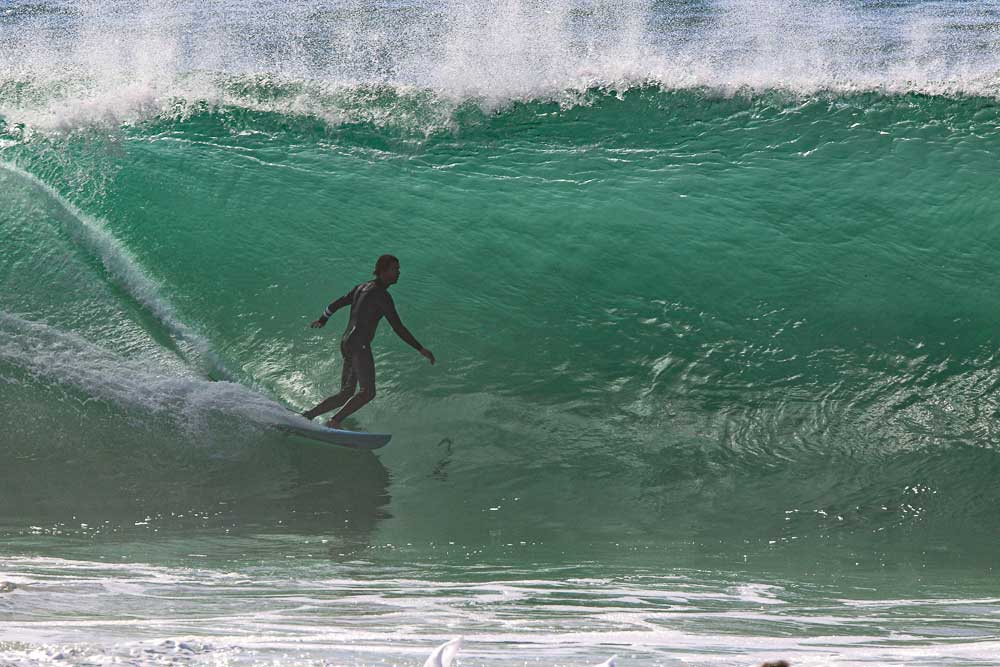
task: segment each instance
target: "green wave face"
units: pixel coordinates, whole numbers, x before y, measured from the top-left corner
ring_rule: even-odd
[[[638,28],[613,12],[608,33],[586,31],[603,20],[567,5],[543,34],[553,50],[498,66],[488,58],[463,59],[462,25],[502,46],[514,19],[431,6],[385,14],[406,27],[398,44],[365,42],[368,55],[386,49],[382,63],[347,52],[324,53],[306,34],[268,53],[248,50],[228,31],[221,51],[243,55],[227,72],[201,48],[165,55],[168,72],[118,57],[76,62],[69,78],[41,77],[36,52],[0,88],[0,222],[5,240],[0,256],[0,425],[14,434],[15,463],[2,473],[12,499],[4,524],[57,519],[80,507],[126,525],[132,516],[228,499],[249,508],[248,525],[355,501],[364,534],[377,526],[399,542],[522,540],[588,545],[625,540],[667,543],[804,544],[819,551],[845,542],[867,548],[943,546],[986,557],[976,534],[997,529],[996,338],[1000,202],[995,198],[1000,112],[987,80],[967,73],[990,62],[970,45],[905,61],[905,44],[862,33],[854,61],[842,59],[827,41],[787,46],[814,59],[776,65],[759,86],[767,40],[731,44],[742,4],[693,7],[681,18],[651,11]],[[433,368],[384,328],[375,341],[379,397],[356,416],[356,426],[396,434],[380,461],[331,460],[344,495],[304,494],[301,481],[320,485],[316,459],[290,460],[286,442],[268,430],[286,405],[303,410],[338,388],[340,313],[319,333],[307,327],[326,304],[369,276],[376,256],[388,252],[401,258],[402,278],[392,291],[404,323],[440,360]],[[69,450],[97,481],[136,493],[89,496],[70,482]],[[16,19],[35,30],[89,18],[39,10]],[[715,59],[694,67],[692,30],[714,37]],[[367,20],[349,13],[313,18],[316,31],[351,19],[372,40]],[[121,72],[152,72],[143,93],[125,97]],[[632,36],[654,51],[646,60],[627,60]],[[857,16],[828,17],[846,40]],[[917,84],[893,75],[923,65]],[[41,469],[53,480],[33,492]],[[647,63],[636,77],[623,64]],[[739,68],[726,49],[743,49]]]

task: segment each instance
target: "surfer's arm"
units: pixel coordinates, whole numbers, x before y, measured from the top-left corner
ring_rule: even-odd
[[[329,304],[319,319],[312,323],[313,328],[324,326],[329,318],[338,310],[352,303],[354,293],[357,288],[354,288],[345,295],[335,300]]]
[[[390,296],[386,303],[385,316],[393,330],[402,340],[415,349],[422,352],[423,347],[403,324],[400,319]]]

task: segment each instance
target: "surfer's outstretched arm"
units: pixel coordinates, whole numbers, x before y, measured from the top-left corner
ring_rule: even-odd
[[[352,290],[345,295],[335,300],[329,304],[321,317],[310,324],[311,328],[320,328],[324,326],[329,318],[338,310],[352,303],[354,294],[356,288],[352,288]]]
[[[437,361],[431,351],[421,345],[407,328],[403,325],[395,308],[394,303],[390,296],[385,316],[387,320],[394,331],[401,339],[419,352],[433,364]]]

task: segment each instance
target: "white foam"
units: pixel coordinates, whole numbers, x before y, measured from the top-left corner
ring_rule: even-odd
[[[381,632],[365,619],[378,618],[392,629],[393,637],[415,641],[435,637],[441,628],[467,627],[476,641],[517,645],[540,652],[562,648],[581,650],[589,646],[631,643],[646,649],[711,650],[723,654],[737,645],[710,633],[709,628],[760,628],[772,623],[802,629],[802,636],[777,638],[767,636],[738,638],[739,649],[752,649],[764,658],[778,648],[802,656],[826,648],[825,658],[882,654],[887,657],[914,655],[927,648],[923,631],[914,633],[906,629],[926,625],[941,628],[955,619],[955,607],[993,604],[995,598],[899,599],[876,601],[881,608],[859,614],[855,605],[869,605],[869,601],[827,599],[819,605],[797,601],[795,593],[767,583],[750,583],[734,587],[727,581],[647,576],[622,580],[577,580],[575,586],[564,580],[526,579],[491,582],[388,578],[328,577],[325,564],[279,577],[198,569],[120,563],[92,563],[51,558],[15,557],[2,560],[8,578],[25,587],[54,577],[77,586],[89,582],[112,594],[130,594],[131,588],[106,588],[108,579],[125,580],[133,586],[174,586],[203,588],[210,582],[211,596],[237,595],[248,587],[273,589],[273,607],[248,610],[244,623],[265,623],[276,632],[283,626],[294,632],[308,624],[313,642],[378,641]],[[338,607],[346,613],[341,630],[321,631],[288,609],[305,609],[313,604],[332,614]],[[785,598],[779,610],[733,592],[756,588]],[[354,624],[349,615],[359,608],[372,612]],[[676,604],[636,604],[633,600],[670,599]],[[985,648],[979,639],[962,648],[975,657],[977,648]],[[692,587],[702,593],[697,599],[684,600]],[[988,634],[993,624],[985,619],[980,635]],[[524,603],[529,599],[548,599],[543,605]],[[538,617],[530,610],[545,609],[547,614]],[[574,598],[578,604],[552,604]],[[495,596],[496,590],[520,594]],[[371,651],[381,651],[386,647],[376,644]],[[275,639],[260,638],[275,646]],[[313,600],[305,591],[316,592]]]
[[[0,558],[0,569],[25,601],[31,599],[31,614],[10,614],[0,621],[0,633],[49,648],[77,640],[83,653],[119,662],[133,650],[142,658],[133,664],[153,665],[160,648],[185,645],[212,649],[191,664],[217,664],[237,654],[254,655],[255,664],[391,664],[448,667],[463,662],[457,655],[465,640],[477,646],[468,664],[592,665],[615,649],[629,651],[625,659],[608,658],[598,667],[637,664],[751,665],[783,657],[796,665],[849,665],[861,663],[893,665],[992,664],[1000,643],[995,640],[997,619],[984,612],[973,618],[936,598],[881,600],[882,609],[858,608],[859,600],[834,600],[815,590],[819,597],[802,597],[802,590],[786,591],[766,582],[748,582],[747,586],[781,593],[786,603],[777,608],[734,596],[732,582],[700,574],[697,578],[645,576],[571,585],[565,580],[504,580],[503,587],[528,592],[537,602],[495,600],[481,581],[437,581],[430,566],[427,579],[384,577],[386,570],[373,571],[371,563],[340,567],[326,562],[283,564],[278,577],[272,564],[245,566],[236,571],[126,563],[97,563],[25,556]],[[623,588],[635,599],[672,597],[696,587],[709,597],[671,605],[614,602]],[[64,613],[78,606],[82,594],[90,601],[86,615]],[[995,599],[949,599],[963,608]],[[571,597],[579,599],[576,605],[551,605]],[[18,658],[11,650],[0,654],[0,660]],[[428,657],[427,642],[439,644]],[[64,664],[91,664],[81,658]]]
[[[186,104],[197,101],[315,114],[335,121],[363,112],[349,104],[340,109],[330,96],[362,86],[386,86],[401,91],[425,91],[453,106],[472,99],[488,111],[513,100],[548,99],[574,104],[582,91],[595,87],[618,89],[651,84],[667,89],[706,88],[722,94],[771,90],[813,95],[817,91],[949,94],[997,96],[1000,89],[1000,9],[988,2],[924,3],[895,7],[804,2],[800,0],[726,0],[677,6],[633,0],[606,2],[447,1],[375,12],[362,0],[339,3],[332,9],[318,3],[253,4],[230,1],[198,3],[180,0],[109,8],[97,1],[80,4],[70,16],[56,20],[68,30],[52,30],[49,22],[21,20],[16,29],[0,28],[0,105],[0,114],[9,121],[53,130],[97,122],[120,124],[163,113],[185,113]],[[233,79],[301,88],[275,96],[247,96],[232,86]]]
[[[128,359],[70,332],[65,332],[40,322],[34,322],[0,311],[0,359],[50,384],[54,383],[77,388],[89,397],[108,400],[125,407],[138,407],[147,412],[165,414],[187,427],[200,429],[204,421],[217,414],[234,415],[240,418],[240,423],[252,423],[261,426],[284,422],[295,417],[281,405],[241,385],[226,381],[215,382],[195,376],[187,377],[165,371],[153,360]]]

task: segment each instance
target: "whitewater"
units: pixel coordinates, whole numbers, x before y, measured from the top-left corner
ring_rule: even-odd
[[[993,665],[1000,664],[1000,606],[994,570],[998,520],[1000,211],[1000,7],[991,2],[729,0],[553,2],[340,1],[0,1],[0,665],[22,665],[690,665]],[[322,331],[308,328],[329,302],[368,277],[381,253],[399,256],[403,276],[391,290],[403,322],[439,359],[432,368],[383,325],[373,344],[379,395],[349,425],[394,436],[377,454],[292,441],[280,427],[339,388],[341,312]]]

